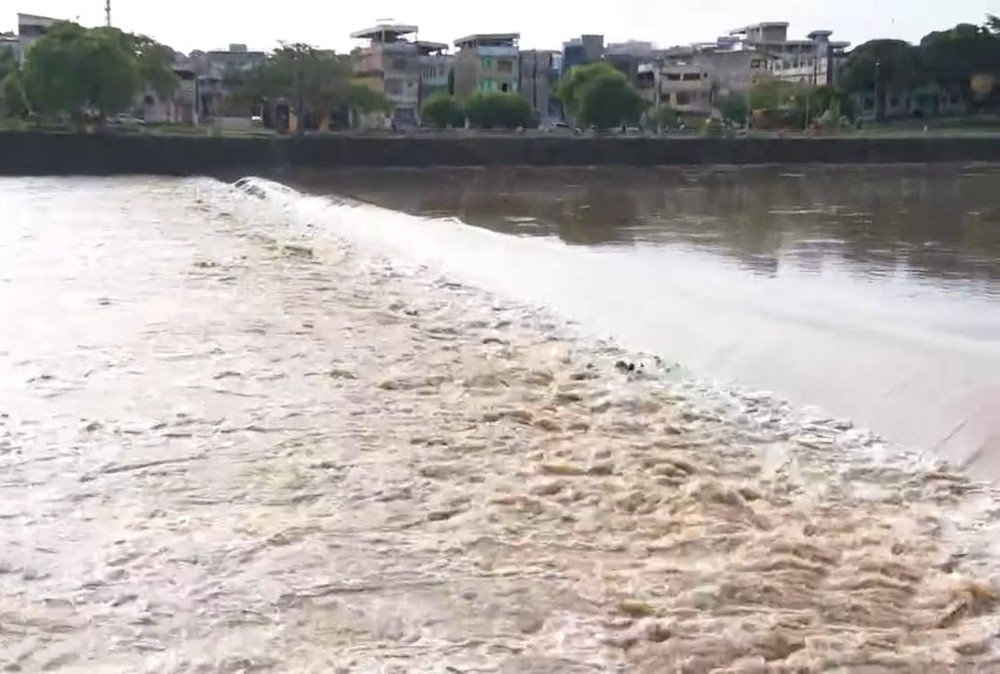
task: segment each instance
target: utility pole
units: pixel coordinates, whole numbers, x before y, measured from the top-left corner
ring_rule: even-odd
[[[112,24],[111,21],[111,0],[106,0],[105,5],[106,22],[106,26],[110,28]]]

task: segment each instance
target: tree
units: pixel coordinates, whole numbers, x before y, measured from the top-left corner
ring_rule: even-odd
[[[22,74],[18,68],[8,72],[6,76],[0,82],[0,117],[19,118],[26,117],[30,110],[28,98],[24,87]]]
[[[733,93],[720,98],[715,105],[724,119],[735,124],[745,124],[749,114],[749,109],[747,97]]]
[[[75,24],[63,22],[55,25],[28,50],[23,73],[25,89],[37,110],[47,114],[94,112],[104,116],[125,110],[132,102],[140,85],[140,78],[135,56],[126,51],[120,38],[106,29],[85,29]]]
[[[560,82],[555,91],[556,96],[563,105],[566,113],[572,118],[578,118],[581,112],[583,99],[585,90],[593,81],[602,76],[620,74],[618,70],[608,63],[602,61],[571,68],[567,77]]]
[[[1000,36],[991,32],[989,25],[979,26],[968,24],[960,24],[949,30],[933,32],[923,38],[919,46],[920,59],[929,80],[936,82],[942,87],[951,91],[957,91],[967,103],[972,103],[971,81],[973,76],[982,73],[992,73],[1000,67]]]
[[[925,78],[921,71],[918,50],[907,42],[900,40],[874,40],[863,44],[852,51],[844,65],[841,77],[842,86],[848,91],[855,93],[866,93],[875,92],[876,84],[881,91],[902,91],[918,84]]]
[[[465,112],[471,124],[479,128],[487,129],[494,128],[527,128],[533,124],[533,112],[529,103],[520,95],[513,93],[489,92],[476,92],[466,101]]]
[[[299,131],[303,130],[306,117],[311,113],[320,123],[329,116],[334,106],[347,102],[352,88],[350,78],[351,72],[349,58],[302,43],[283,43],[266,62],[246,75],[243,84],[244,91],[255,99],[273,101],[280,98],[286,98],[292,102],[299,120]]]
[[[601,129],[608,129],[624,123],[637,123],[646,108],[648,103],[622,72],[606,72],[593,79],[584,87],[579,106],[579,118],[582,123]]]
[[[662,105],[658,108],[648,110],[646,114],[646,123],[659,129],[677,126],[680,119],[679,113],[674,109],[667,105]]]
[[[127,49],[135,54],[140,80],[152,89],[155,95],[161,100],[165,100],[175,92],[180,84],[180,80],[173,70],[174,54],[172,49],[144,35],[122,34]]]
[[[10,72],[19,69],[19,65],[11,50],[7,49],[2,49],[0,52],[0,82],[2,82]]]
[[[430,98],[422,109],[422,120],[429,125],[439,128],[459,127],[464,124],[465,116],[462,106],[452,97],[443,92],[439,92]]]

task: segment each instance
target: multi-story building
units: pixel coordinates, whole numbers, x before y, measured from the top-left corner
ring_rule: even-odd
[[[683,53],[676,50],[661,63],[641,66],[640,81],[644,81],[643,72],[652,72],[652,86],[646,86],[647,94],[654,105],[667,105],[684,114],[709,114],[720,98],[731,94],[744,95],[757,83],[770,77],[770,60],[766,54],[750,49],[709,49],[702,45]]]
[[[455,45],[459,50],[454,62],[454,76],[455,94],[458,99],[464,100],[477,91],[490,92],[517,92],[519,83],[519,64],[518,33],[503,33],[499,34],[474,34],[455,41]]]
[[[624,43],[611,43],[607,45],[604,55],[604,59],[627,76],[632,83],[638,83],[639,66],[657,59],[657,51],[652,43],[639,41],[629,41]]]
[[[437,93],[449,93],[449,80],[453,69],[454,56],[448,53],[448,45],[444,43],[417,41],[417,46],[419,54],[420,74],[419,99],[421,109],[425,102]]]
[[[605,56],[604,36],[591,34],[572,39],[563,43],[561,71],[563,75],[573,67],[599,61]]]
[[[814,86],[835,84],[839,67],[846,58],[845,51],[850,43],[830,41],[832,32],[827,30],[812,31],[806,40],[788,40],[788,22],[766,22],[748,26],[731,31],[730,35],[739,39],[748,46],[769,53],[771,74],[779,80],[802,83]]]
[[[10,52],[18,63],[23,64],[28,48],[43,35],[51,27],[60,21],[58,19],[22,13],[17,13],[18,29],[16,34],[12,32],[0,33],[0,50],[5,50]]]
[[[560,107],[552,94],[553,87],[559,78],[558,52],[543,50],[525,50],[520,52],[519,63],[519,76],[518,89],[523,97],[532,105],[542,123],[547,122],[550,118],[561,116]]]
[[[422,73],[419,46],[410,39],[419,29],[414,25],[384,23],[351,34],[351,38],[367,40],[369,44],[362,48],[354,66],[355,79],[383,95],[391,101],[394,107],[390,114],[393,124],[410,126],[418,124]]]
[[[243,74],[263,64],[267,59],[267,54],[262,51],[249,50],[246,44],[232,43],[227,50],[215,50],[207,52],[206,57],[207,75],[217,79],[224,80],[228,78],[239,77]]]

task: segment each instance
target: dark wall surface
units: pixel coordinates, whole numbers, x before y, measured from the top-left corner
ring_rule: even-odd
[[[852,138],[598,138],[511,136],[443,137],[388,137],[338,136],[289,138],[234,138],[134,135],[106,136],[18,132],[0,132],[0,175],[84,175],[145,174],[192,175],[279,170],[290,167],[330,167],[533,166],[751,164],[960,162],[965,161],[1000,162],[1000,137]]]

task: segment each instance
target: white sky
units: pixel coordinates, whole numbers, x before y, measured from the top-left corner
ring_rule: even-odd
[[[232,42],[247,43],[250,48],[270,49],[280,40],[303,42],[347,52],[354,44],[348,34],[386,17],[420,26],[420,38],[450,43],[464,35],[477,32],[521,32],[523,47],[559,49],[564,40],[586,33],[603,33],[607,41],[646,40],[665,46],[711,40],[733,28],[762,21],[789,21],[790,37],[801,38],[814,29],[833,29],[834,39],[847,40],[856,45],[878,36],[918,41],[924,34],[963,22],[982,23],[987,12],[1000,16],[1000,0],[710,0],[682,3],[665,0],[573,0],[558,2],[535,0],[495,0],[485,3],[472,0],[382,0],[371,2],[348,0],[273,2],[259,0],[112,0],[113,24],[128,31],[144,33],[181,51],[222,48]],[[17,12],[71,19],[90,26],[104,22],[104,0],[0,0],[0,31],[15,28]]]

